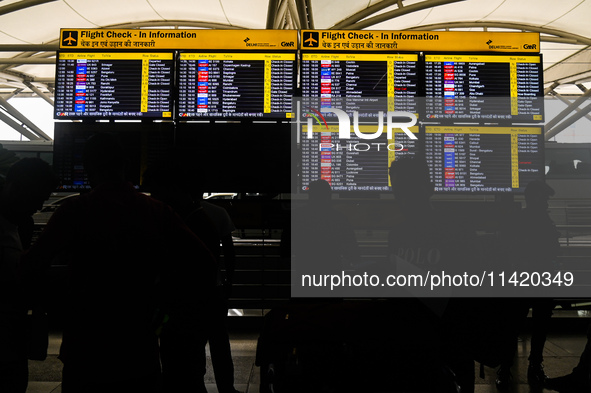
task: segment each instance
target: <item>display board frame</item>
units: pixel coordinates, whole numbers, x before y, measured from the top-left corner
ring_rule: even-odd
[[[175,81],[175,53],[171,51],[93,51],[82,51],[58,51],[56,58],[56,85],[54,97],[56,105],[53,112],[55,120],[154,120],[173,120],[174,103],[176,94]],[[78,63],[73,79],[63,81],[71,86],[63,86],[60,78],[67,78],[65,74],[67,70],[62,70],[59,64],[61,55],[72,60],[124,61],[129,60],[142,61],[139,78],[139,86],[132,87],[140,92],[134,94],[139,106],[139,111],[113,111],[111,115],[98,110],[91,112],[75,110],[77,105],[87,105],[86,99],[79,99],[79,94],[86,98],[89,89],[94,91],[98,98],[95,105],[99,106],[112,107],[121,103],[121,98],[127,98],[123,95],[117,96],[117,85],[112,87],[111,82],[119,82],[120,75],[113,75],[115,71],[109,70],[95,70],[100,78],[98,82],[100,86],[107,85],[111,89],[105,92],[96,85],[97,81],[91,81],[97,87],[87,86],[86,77],[80,77],[78,73]],[[170,70],[161,88],[150,89],[150,85],[157,79],[159,74],[164,75],[165,71],[161,71],[162,66],[154,68],[154,73],[150,74],[150,60],[162,60],[169,61]],[[60,105],[70,105],[64,101],[66,93],[74,96],[74,111],[60,111]],[[161,101],[166,101],[167,111],[150,111],[151,107],[159,105]],[[121,76],[126,77],[125,70],[120,70]],[[118,63],[117,68],[123,66]],[[150,98],[157,102],[150,102]],[[121,88],[127,87],[121,84]],[[167,82],[169,87],[165,87]],[[64,90],[74,90],[69,92]]]
[[[264,112],[272,109],[273,101],[272,94],[283,95],[288,95],[288,97],[283,97],[281,101],[290,103],[297,91],[298,56],[296,50],[289,50],[268,52],[258,50],[254,51],[234,50],[223,51],[215,50],[183,50],[178,52],[176,57],[177,73],[175,82],[177,89],[177,99],[175,103],[175,119],[182,121],[198,120],[202,121],[229,120],[253,121],[257,120],[278,121],[289,121],[295,111],[294,107],[281,113]],[[185,55],[197,55],[203,54],[211,59],[223,61],[224,56],[230,56],[227,60],[265,60],[263,71],[263,80],[261,81],[263,110],[259,112],[251,112],[250,114],[227,112],[219,114],[202,114],[181,112],[181,94],[189,94],[182,91],[181,58]],[[283,60],[287,56],[293,56],[293,66],[290,75],[292,85],[291,94],[287,91],[281,92],[289,89],[279,89],[275,92],[272,80],[272,60]],[[199,78],[195,85],[197,100],[199,100]],[[239,90],[231,95],[242,95]],[[225,103],[219,101],[220,106]],[[229,86],[233,89],[237,86]],[[222,100],[223,96],[218,98]]]
[[[544,122],[544,108],[543,59],[542,54],[524,53],[497,52],[493,53],[487,52],[422,52],[423,89],[422,94],[425,99],[420,120],[427,123],[453,124],[458,123],[489,124],[493,123],[507,125],[512,123],[523,124],[538,124]],[[478,116],[446,117],[442,116],[437,118],[429,117],[428,108],[429,102],[428,91],[429,87],[428,82],[429,73],[427,64],[430,56],[442,58],[440,63],[444,63],[453,59],[462,63],[472,58],[475,64],[507,63],[509,64],[509,78],[507,82],[509,89],[509,95],[493,95],[485,96],[480,92],[475,92],[476,95],[467,97],[461,104],[465,107],[478,104],[480,97],[484,97],[484,102],[481,106],[509,106],[509,115],[514,116],[515,111],[517,117],[513,118],[503,115],[495,117]],[[536,77],[538,82],[536,96],[518,97],[523,89],[518,85],[521,81],[518,75],[517,64],[523,64],[518,61],[525,58],[538,58],[538,62],[530,61],[525,62],[539,64]],[[538,110],[540,115],[532,115],[531,119],[518,116],[519,104],[529,100],[533,101],[534,109]],[[445,94],[441,97],[432,97],[433,100],[439,98],[445,103],[446,98]],[[473,75],[469,73],[464,77],[471,79]],[[495,61],[504,58],[510,61]],[[528,91],[521,94],[532,94]],[[524,103],[528,106],[532,103]],[[484,62],[479,60],[490,60]],[[441,73],[445,75],[445,70]]]

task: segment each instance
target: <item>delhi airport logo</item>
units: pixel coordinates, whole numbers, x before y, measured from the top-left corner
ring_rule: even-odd
[[[77,46],[78,38],[78,32],[76,31],[63,31],[62,38],[62,46]]]

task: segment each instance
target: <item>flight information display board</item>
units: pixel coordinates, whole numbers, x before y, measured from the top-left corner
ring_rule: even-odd
[[[296,57],[295,52],[288,53],[180,53],[178,76],[179,93],[178,104],[178,118],[261,118],[284,119],[292,117],[292,100],[296,83],[295,61]]]
[[[460,121],[468,120],[494,122],[500,121],[535,122],[543,122],[543,93],[542,64],[540,56],[496,55],[478,55],[426,54],[425,59],[425,119]]]
[[[430,170],[431,178],[436,192],[484,192],[488,193],[523,192],[529,181],[542,179],[544,172],[543,145],[542,129],[538,127],[487,127],[425,126],[424,144],[425,154]]]
[[[300,72],[302,95],[305,104],[305,97],[321,97],[322,105],[331,106],[331,98],[337,99],[339,104],[333,107],[338,107],[342,104],[346,108],[338,108],[349,112],[362,110],[364,105],[359,106],[363,99],[391,97],[388,101],[388,108],[381,108],[390,111],[402,111],[417,113],[417,106],[415,98],[418,92],[419,78],[417,74],[418,62],[418,54],[347,53],[302,53],[301,68]],[[347,98],[351,98],[351,105],[347,106]],[[369,100],[367,109],[371,110],[372,104]]]
[[[58,56],[56,67],[56,82],[54,119],[81,118],[142,118],[165,119],[172,117],[174,97],[173,92],[174,58],[172,53],[142,53],[136,52],[86,53],[60,52]]]
[[[412,139],[400,129],[392,129],[392,139],[387,139],[386,132],[374,139],[362,139],[353,133],[353,128],[349,139],[339,139],[339,126],[330,125],[326,126],[314,125],[312,129],[312,138],[308,138],[307,126],[302,129],[301,140],[301,178],[300,191],[306,191],[311,181],[320,179],[325,180],[330,184],[333,191],[363,191],[384,192],[390,189],[388,170],[391,162],[402,157],[416,154],[418,149],[418,140]],[[359,125],[360,133],[375,133],[377,127]],[[414,135],[418,135],[418,126],[408,128]]]

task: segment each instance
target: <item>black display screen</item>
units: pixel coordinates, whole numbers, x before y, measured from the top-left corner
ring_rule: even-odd
[[[542,179],[544,175],[543,140],[542,129],[538,127],[488,127],[426,126],[424,135],[425,153],[435,191],[440,192],[481,192],[488,193],[523,192],[529,181]]]
[[[174,99],[173,90],[174,62],[172,53],[80,53],[60,52],[58,56],[56,67],[56,83],[54,113],[55,119],[82,118],[106,118],[133,119],[138,118],[171,119]]]
[[[305,99],[309,97],[315,98],[320,97],[323,106],[331,106],[331,100],[335,99],[337,103],[332,106],[350,112],[362,109],[372,110],[372,102],[368,100],[366,108],[362,103],[362,98],[382,98],[389,97],[387,109],[389,111],[402,111],[417,113],[416,97],[418,93],[419,78],[418,73],[418,54],[344,53],[302,53],[301,70],[301,85],[303,104],[306,105]],[[351,102],[348,106],[346,98],[351,98]]]
[[[425,120],[474,121],[497,122],[501,121],[536,122],[543,122],[543,91],[542,64],[540,55],[531,56],[509,55],[456,55],[448,54],[434,55],[426,54],[425,59]]]
[[[178,107],[178,118],[258,118],[283,119],[292,118],[292,100],[296,86],[295,53],[180,53],[178,69],[178,84],[179,88]]]
[[[311,181],[320,179],[325,180],[330,184],[333,191],[359,191],[382,192],[390,190],[388,171],[391,162],[402,157],[416,154],[418,150],[418,139],[411,139],[406,133],[399,129],[393,130],[391,139],[387,139],[387,132],[371,140],[363,139],[353,133],[349,139],[339,139],[339,126],[332,126],[312,126],[312,132],[308,133],[307,127],[303,128],[300,137],[301,163],[301,174],[300,191],[306,191]],[[375,133],[376,126],[362,126],[358,126],[362,133]],[[410,127],[409,131],[418,136],[418,127]]]
[[[91,124],[68,122],[57,122],[55,126],[53,167],[61,181],[59,191],[85,191],[91,188],[83,163],[83,153],[86,142],[91,136],[97,133],[109,133],[116,134],[122,145],[128,164],[126,168],[126,179],[137,187],[141,186],[143,173],[149,166],[169,158],[174,138],[174,128],[172,122],[151,122],[147,124],[138,122],[96,122]]]

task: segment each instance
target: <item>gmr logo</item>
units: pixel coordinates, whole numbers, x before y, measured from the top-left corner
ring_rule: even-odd
[[[537,44],[524,44],[523,48],[526,49],[537,49]]]
[[[408,129],[416,124],[417,120],[416,116],[412,113],[406,112],[398,112],[387,112],[387,138],[392,140],[392,129],[395,128],[401,129],[409,138],[414,140],[419,139]],[[342,110],[333,108],[324,108],[319,109],[323,113],[333,113],[337,115],[339,126],[339,139],[350,139],[350,119],[346,112]],[[378,111],[378,130],[374,133],[362,133],[359,128],[359,115],[357,111],[354,111],[354,133],[361,139],[375,139],[381,136],[383,132],[383,111]],[[308,118],[307,123],[307,139],[313,139],[313,133],[312,118]],[[410,121],[403,123],[394,122],[394,118],[402,118],[410,118]],[[315,109],[314,112],[318,113]]]

